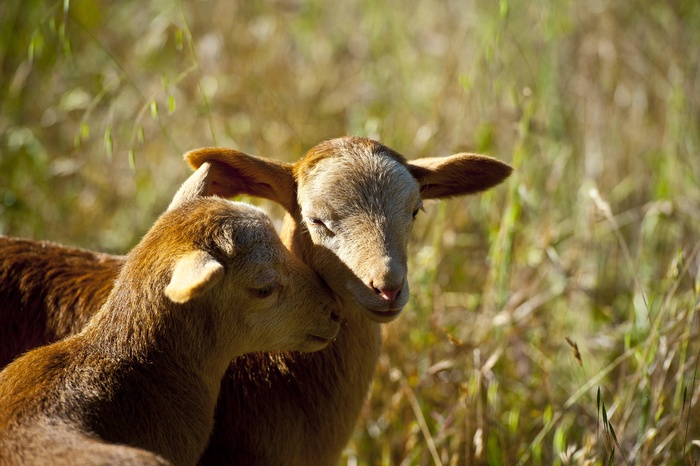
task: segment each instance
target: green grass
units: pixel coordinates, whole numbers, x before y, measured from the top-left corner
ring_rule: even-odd
[[[653,2],[472,2],[365,1],[191,2],[55,2],[7,0],[0,5],[0,232],[123,253],[144,233],[189,172],[180,156],[191,148],[218,144],[282,160],[295,160],[319,141],[347,134],[375,137],[410,158],[477,150],[510,162],[517,170],[507,183],[478,197],[430,203],[417,221],[410,250],[412,298],[402,318],[385,328],[385,343],[370,398],[343,458],[343,464],[399,465],[548,464],[696,464],[700,458],[700,386],[698,382],[700,277],[700,6],[695,1]],[[257,200],[279,221],[281,208]]]

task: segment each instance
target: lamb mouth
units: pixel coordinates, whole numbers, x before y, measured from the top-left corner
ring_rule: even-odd
[[[318,343],[327,344],[331,341],[332,341],[332,338],[328,338],[315,335],[311,334],[307,334],[308,338],[313,341]]]
[[[370,318],[381,323],[386,323],[392,321],[398,317],[402,313],[403,308],[395,309],[391,309],[384,311],[380,311],[367,308],[370,314]]]

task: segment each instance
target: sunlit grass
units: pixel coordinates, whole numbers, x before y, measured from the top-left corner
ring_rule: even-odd
[[[700,458],[698,359],[699,352],[700,178],[700,6],[695,2],[474,2],[199,2],[38,2],[8,0],[0,5],[0,233],[45,239],[123,253],[139,239],[189,172],[180,157],[188,149],[217,144],[282,160],[294,160],[319,141],[349,133],[376,138],[410,158],[477,150],[510,162],[517,170],[504,185],[476,197],[429,203],[418,218],[410,248],[412,298],[400,320],[385,327],[385,344],[368,404],[342,460],[343,464],[504,464],[695,464]],[[281,209],[262,203],[279,222]]]

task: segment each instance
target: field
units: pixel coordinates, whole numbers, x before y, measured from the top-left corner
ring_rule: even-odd
[[[375,138],[411,159],[474,150],[513,164],[515,173],[505,184],[479,196],[428,203],[415,224],[410,250],[411,300],[401,318],[385,327],[385,342],[369,400],[343,458],[342,465],[700,464],[700,110],[700,3],[695,0],[577,1],[321,1],[68,1],[4,0],[0,5],[0,233],[123,253],[139,240],[189,173],[181,157],[189,149],[216,145],[292,162],[321,140],[349,134]],[[281,207],[254,199],[244,199],[262,205],[279,223]]]

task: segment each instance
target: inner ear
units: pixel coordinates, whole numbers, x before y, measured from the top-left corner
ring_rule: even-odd
[[[479,154],[462,153],[444,157],[425,158],[409,161],[406,166],[419,183],[421,195],[423,199],[443,198],[471,194],[484,191],[499,184],[507,178],[513,171],[512,167],[505,163],[493,158]]]
[[[195,169],[207,162],[212,165],[209,176],[209,193],[228,198],[243,194],[269,199],[280,204],[289,212],[294,212],[297,204],[296,197],[296,183],[293,173],[292,164],[250,155],[232,149],[222,148],[204,148],[187,152],[184,157],[187,163]]]
[[[167,211],[172,210],[187,201],[199,197],[210,195],[210,181],[211,163],[203,163],[182,185],[174,196],[173,199],[167,209]]]
[[[166,296],[176,303],[185,303],[209,290],[222,280],[224,273],[224,266],[206,252],[201,250],[197,250],[183,256],[177,260],[173,268],[171,279],[165,290]]]

